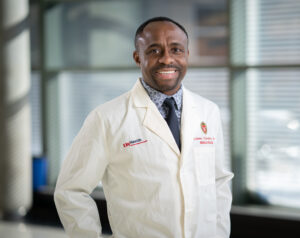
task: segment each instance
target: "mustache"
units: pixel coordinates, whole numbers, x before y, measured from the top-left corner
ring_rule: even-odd
[[[167,65],[160,65],[154,68],[155,71],[162,69],[166,69],[170,68],[174,69],[174,68],[179,71],[181,70],[181,68],[175,65],[171,64]]]

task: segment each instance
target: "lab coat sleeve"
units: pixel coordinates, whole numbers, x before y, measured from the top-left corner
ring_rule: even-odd
[[[230,235],[230,213],[232,198],[229,182],[233,177],[233,174],[230,172],[225,170],[224,165],[224,145],[222,127],[219,109],[217,111],[217,115],[219,123],[219,127],[218,131],[216,149],[216,186],[217,208],[217,226],[216,230],[217,238],[228,238]]]
[[[58,178],[55,191],[54,198],[58,213],[65,230],[69,237],[74,238],[97,238],[101,237],[101,225],[97,207],[94,200],[90,196],[91,193],[101,180],[108,164],[108,157],[105,136],[104,126],[100,119],[98,112],[94,111],[89,114],[79,133],[76,137],[67,156],[62,165]]]

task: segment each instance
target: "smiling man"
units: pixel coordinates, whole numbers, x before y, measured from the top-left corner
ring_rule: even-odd
[[[101,227],[97,208],[90,194],[101,180],[106,198],[110,224],[115,238],[229,238],[230,228],[229,212],[231,205],[231,193],[228,184],[233,175],[223,168],[224,153],[222,130],[219,109],[214,103],[185,89],[182,85],[187,69],[189,52],[188,47],[188,34],[180,24],[168,18],[158,17],[145,22],[136,30],[134,60],[141,70],[142,77],[138,79],[132,90],[117,98],[98,107],[90,113],[74,141],[69,153],[63,164],[57,183],[55,194],[55,201],[59,215],[66,231],[73,238],[101,238]]]

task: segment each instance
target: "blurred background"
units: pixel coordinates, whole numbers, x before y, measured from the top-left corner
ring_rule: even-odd
[[[190,35],[190,66],[184,81],[185,87],[217,103],[220,107],[223,121],[226,161],[226,166],[236,174],[232,184],[233,197],[232,218],[232,237],[300,237],[300,170],[300,0],[150,0],[1,0],[0,19],[0,216],[0,237],[47,237],[45,232],[51,236],[64,237],[53,201],[53,192],[60,167],[73,140],[88,113],[97,106],[131,89],[140,73],[132,58],[135,30],[143,21],[155,16],[167,16],[181,23]],[[110,230],[107,219],[105,199],[100,184],[93,194],[101,213],[101,220],[105,232],[109,234]]]

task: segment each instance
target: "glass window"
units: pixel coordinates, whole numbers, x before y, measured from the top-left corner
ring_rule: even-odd
[[[31,73],[31,86],[30,93],[31,115],[31,151],[33,156],[39,156],[43,155],[42,136],[41,112],[41,92],[40,88],[41,86],[40,73],[34,71],[34,72]]]
[[[233,62],[236,64],[248,64],[252,65],[261,64],[291,64],[300,63],[300,1],[296,0],[288,0],[284,1],[278,0],[232,0],[232,23],[233,29],[232,52]]]
[[[42,125],[41,116],[41,103],[42,105],[41,96],[41,83],[40,66],[41,68],[40,57],[41,48],[40,41],[40,27],[39,22],[40,12],[39,3],[31,0],[29,10],[30,44],[31,68],[31,85],[30,92],[31,118],[31,148],[32,156],[39,156],[43,155]]]
[[[233,85],[240,85],[234,89],[240,89],[244,94],[234,91],[234,95],[238,95],[233,99],[240,111],[235,111],[235,119],[241,131],[235,131],[235,139],[243,142],[245,147],[239,150],[235,148],[237,143],[234,144],[236,155],[236,164],[242,172],[238,172],[235,180],[242,185],[239,191],[250,191],[250,196],[258,201],[274,205],[280,205],[296,207],[300,207],[299,197],[300,177],[298,172],[300,168],[300,113],[299,109],[300,103],[299,93],[300,89],[300,45],[300,2],[296,0],[281,1],[277,0],[231,0],[232,53]],[[238,115],[239,112],[246,114],[242,116]],[[240,133],[246,138],[240,138]],[[237,130],[235,125],[232,130]],[[299,67],[290,67],[295,65]]]
[[[272,204],[300,207],[300,174],[299,172],[300,164],[300,99],[299,95],[300,89],[300,69],[251,69],[246,72],[247,102],[247,116],[248,120],[247,127],[248,132],[247,153],[247,186],[249,190]]]
[[[133,0],[127,1],[114,0],[112,1],[70,1],[61,3],[48,3],[46,10],[46,63],[47,69],[54,69],[82,67],[86,68],[120,66],[135,66],[132,56],[134,45],[133,41],[136,26],[141,20],[140,6],[142,2]]]

